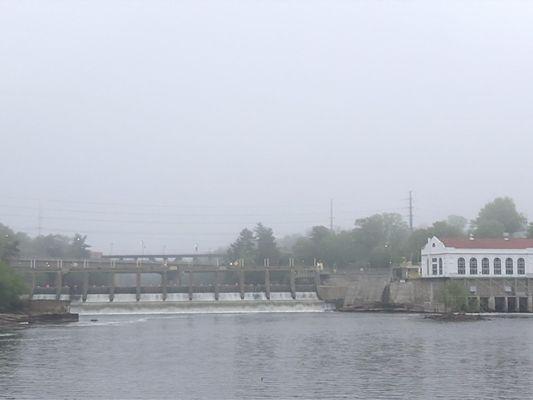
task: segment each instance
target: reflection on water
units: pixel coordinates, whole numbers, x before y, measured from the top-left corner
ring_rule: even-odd
[[[442,399],[533,399],[533,318],[507,319],[466,323],[442,323],[424,320],[420,316],[364,314],[316,313],[308,314],[186,315],[164,316],[99,316],[97,323],[84,318],[77,324],[34,327],[13,332],[0,332],[0,397],[23,398],[196,398],[200,399],[269,398]]]

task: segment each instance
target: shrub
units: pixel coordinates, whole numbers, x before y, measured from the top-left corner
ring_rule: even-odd
[[[441,288],[438,295],[439,300],[445,307],[445,312],[459,312],[468,310],[468,299],[469,293],[462,283],[451,281],[447,281]]]
[[[0,261],[0,312],[11,311],[18,309],[21,305],[20,297],[25,291],[25,286],[21,277],[16,274],[11,268],[4,263]]]

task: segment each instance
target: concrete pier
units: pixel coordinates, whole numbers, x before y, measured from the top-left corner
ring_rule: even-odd
[[[270,300],[271,294],[271,288],[270,275],[270,271],[271,270],[267,269],[265,271],[265,294],[266,298]]]
[[[167,278],[167,271],[164,271],[161,275],[161,282],[162,298],[164,302],[167,298],[167,283],[168,285]]]
[[[56,300],[60,300],[63,284],[63,273],[61,270],[56,272]]]
[[[492,296],[488,298],[488,311],[490,312],[494,312],[496,309],[495,301],[495,297]]]
[[[31,274],[31,286],[30,299],[33,299],[33,296],[35,292],[36,284],[36,274],[37,273],[33,272]]]
[[[289,273],[290,275],[290,291],[293,299],[297,298],[296,297],[296,276],[295,272],[293,268],[291,268]]]
[[[245,287],[244,289],[245,281],[245,274],[243,269],[240,269],[239,272],[239,287],[241,299],[244,299]]]
[[[139,301],[140,301],[141,295],[141,275],[140,271],[137,271],[136,274],[136,300]]]
[[[110,275],[109,292],[109,300],[111,303],[114,299],[115,290],[116,284],[116,276],[114,272],[113,271]]]
[[[89,276],[88,272],[84,272],[83,274],[82,289],[82,300],[84,303],[87,299],[88,290],[89,284]]]
[[[193,275],[192,271],[189,271],[188,278],[188,286],[189,300],[192,300],[193,298]]]
[[[220,275],[219,271],[216,271],[215,274],[214,291],[215,289],[215,300],[219,300],[220,290]]]

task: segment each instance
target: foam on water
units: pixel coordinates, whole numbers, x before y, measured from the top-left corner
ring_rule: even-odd
[[[96,302],[100,303],[105,302],[109,302],[109,295],[107,294],[88,294],[86,300],[86,302]]]
[[[296,292],[295,294],[296,296],[296,300],[319,300],[316,292]]]
[[[271,292],[270,295],[270,300],[275,301],[288,301],[293,300],[292,295],[290,292]]]
[[[241,301],[241,298],[240,293],[236,293],[232,292],[230,293],[219,293],[219,301]]]
[[[106,304],[98,303],[80,303],[71,307],[71,311],[83,315],[108,315],[131,314],[149,315],[152,314],[209,314],[218,313],[222,314],[231,313],[249,313],[300,312],[321,312],[331,310],[331,307],[326,303],[318,301],[306,301],[278,302],[254,300],[252,301],[242,301],[238,302],[234,301],[220,302],[195,301],[183,302],[147,302],[113,303]]]
[[[124,302],[125,303],[136,302],[136,295],[134,294],[116,294],[115,293],[113,302],[116,303],[120,303]]]
[[[192,301],[215,301],[215,293],[193,293]]]
[[[140,296],[140,301],[163,301],[163,295],[160,293],[154,294],[142,293]]]
[[[187,293],[168,293],[167,296],[167,300],[165,300],[169,302],[184,301],[189,301],[189,294]]]
[[[219,293],[219,300],[215,301],[215,293],[194,293],[191,301],[188,293],[168,293],[166,302],[162,300],[162,296],[158,294],[142,294],[140,301],[136,301],[136,296],[132,294],[116,294],[114,302],[108,302],[106,295],[88,295],[87,302],[72,303],[71,311],[82,315],[113,314],[179,314],[202,313],[248,313],[271,312],[316,312],[332,310],[332,306],[319,300],[315,292],[297,292],[294,300],[290,292],[272,292],[270,301],[263,292],[250,292],[244,294],[244,299],[240,298],[240,293],[233,292],[231,293]]]
[[[267,300],[266,295],[265,293],[261,292],[246,292],[244,295],[244,300],[253,300],[251,301],[258,300]]]
[[[34,294],[32,298],[32,299],[37,300],[56,300],[56,295],[54,294]]]

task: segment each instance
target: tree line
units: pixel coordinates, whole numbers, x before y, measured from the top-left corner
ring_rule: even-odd
[[[533,223],[528,224],[527,218],[517,210],[515,203],[510,197],[501,197],[489,202],[479,212],[476,218],[470,221],[461,216],[453,215],[444,220],[434,222],[431,226],[410,230],[403,217],[395,213],[380,213],[356,220],[353,228],[345,230],[333,231],[324,226],[314,226],[304,235],[292,235],[277,240],[272,229],[259,223],[252,229],[246,228],[241,231],[237,239],[226,249],[226,262],[243,262],[247,265],[262,266],[266,258],[273,265],[282,263],[287,264],[290,257],[299,263],[311,264],[318,261],[328,266],[340,268],[383,267],[408,261],[415,263],[420,261],[420,251],[430,236],[445,237],[466,237],[471,234],[478,238],[498,238],[508,235],[512,237],[533,237]],[[52,234],[33,237],[21,232],[15,232],[7,226],[0,224],[0,260],[21,257],[34,257],[56,259],[64,258],[83,259],[90,257],[90,247],[87,243],[87,236],[79,234],[68,236]]]
[[[62,258],[83,259],[90,257],[89,245],[87,243],[87,236],[77,233],[71,237],[57,234],[40,235],[33,238],[23,232],[16,232],[7,226],[0,223],[0,259],[7,259],[20,257],[33,258],[41,258],[58,259]]]
[[[252,230],[246,228],[241,231],[235,242],[231,244],[226,253],[228,262],[235,262],[239,260],[247,265],[263,266],[264,259],[269,259],[271,265],[279,263],[287,263],[289,258],[293,258],[297,262],[309,265],[318,261],[329,267],[345,269],[367,267],[385,267],[406,262],[419,263],[421,250],[431,236],[444,238],[473,236],[479,238],[526,237],[533,238],[533,223],[528,224],[527,218],[521,213],[517,211],[515,202],[511,198],[503,197],[489,202],[479,212],[476,218],[470,221],[462,216],[453,215],[444,220],[434,222],[431,226],[411,230],[402,216],[396,213],[383,213],[356,220],[353,229],[334,231],[324,226],[313,226],[306,235],[294,235],[283,238],[277,241],[271,228],[267,227],[260,223]]]

